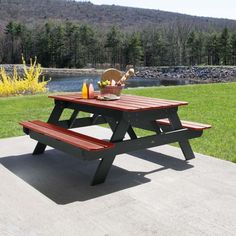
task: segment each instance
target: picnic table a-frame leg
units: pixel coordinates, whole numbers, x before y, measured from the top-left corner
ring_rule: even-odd
[[[63,103],[59,102],[57,103],[56,103],[48,120],[48,123],[55,124],[59,121],[60,118],[62,113],[63,113],[64,107]],[[45,150],[47,145],[46,145],[42,143],[38,142],[33,152],[33,155],[36,155],[44,153]]]
[[[194,152],[193,151],[189,142],[189,140],[185,139],[184,141],[184,139],[178,142],[181,149],[186,160],[190,160],[194,158],[195,158]],[[183,128],[181,122],[177,113],[177,109],[175,109],[175,111],[170,113],[168,118],[171,124],[174,129],[179,129]]]
[[[95,185],[100,184],[104,182],[107,176],[110,169],[115,158],[115,154],[110,154],[112,155],[103,157],[98,166],[95,174],[93,178],[92,183],[91,185]],[[112,142],[116,142],[121,141],[125,138],[124,137],[130,126],[128,122],[127,122],[123,119],[121,119],[116,125],[113,131],[113,134],[110,140]]]
[[[113,118],[109,117],[105,117],[105,119],[109,125],[112,131],[114,132],[116,127],[116,120]],[[131,139],[137,139],[137,136],[134,130],[130,124],[127,130],[127,132]]]

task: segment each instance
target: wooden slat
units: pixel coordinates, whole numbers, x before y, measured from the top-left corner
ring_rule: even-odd
[[[80,104],[95,106],[105,108],[109,108],[117,110],[126,111],[134,111],[142,109],[137,105],[130,105],[123,103],[120,102],[120,100],[114,101],[102,101],[94,99],[82,99],[77,102]]]
[[[189,103],[184,101],[171,100],[156,98],[147,97],[135,95],[127,95],[127,94],[123,96],[128,97],[132,99],[145,99],[146,101],[150,101],[157,102],[157,101],[169,103],[174,104],[186,105]]]
[[[165,107],[169,107],[176,106],[176,103],[173,103],[169,101],[168,102],[166,101],[159,100],[157,99],[152,101],[152,100],[145,99],[139,98],[133,98],[125,97],[121,97],[120,101],[122,101],[129,104],[132,103],[130,104],[135,104],[144,105],[150,107],[158,107],[162,108]]]
[[[52,124],[49,124],[41,121],[35,120],[36,121],[31,121],[21,122],[20,124],[29,129],[44,135],[54,138],[63,142],[65,142],[77,147],[80,148],[84,149],[88,151],[98,151],[100,150],[114,147],[114,144],[112,143],[101,140],[85,135],[77,133],[76,132],[59,127]]]
[[[127,107],[125,104],[120,104],[118,105],[113,103],[116,101],[102,101],[95,99],[88,99],[74,98],[67,96],[68,97],[62,96],[49,96],[49,98],[54,98],[55,100],[64,101],[69,101],[67,102],[82,104],[94,106],[106,108],[109,108],[117,110],[126,111],[132,111],[130,112],[140,109],[136,106],[132,107],[132,106]]]
[[[143,109],[155,107],[164,105],[165,104],[160,104],[148,103],[144,101],[133,101],[129,99],[124,99],[126,98],[121,97],[121,99],[113,101],[108,101],[110,102],[104,101],[98,101],[102,104],[108,105],[111,106],[115,106],[119,107],[121,106],[125,106],[126,110],[128,107],[128,109],[132,108],[133,109]],[[97,103],[93,101],[92,101],[92,103]],[[87,102],[87,101],[84,102],[88,103]]]
[[[189,104],[187,102],[179,101],[175,101],[162,99],[150,98],[132,95],[123,95],[122,94],[121,99],[114,101],[102,101],[94,99],[83,99],[82,100],[80,92],[76,94],[51,96],[48,96],[57,100],[66,101],[87,105],[88,105],[107,108],[124,111],[131,111],[129,112],[136,111],[144,110],[161,109],[185,105]]]
[[[211,128],[211,125],[194,122],[186,121],[181,120],[181,125],[182,123],[183,128],[186,128],[194,130],[203,130]],[[159,119],[161,120],[157,120],[158,124],[165,125],[170,125],[170,123],[168,119]]]

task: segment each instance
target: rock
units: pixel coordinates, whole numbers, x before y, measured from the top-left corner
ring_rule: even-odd
[[[142,67],[138,68],[138,73],[135,74],[139,77],[142,77],[146,79],[151,78],[155,78],[160,80],[164,78],[170,80],[179,80],[192,81],[200,83],[213,82],[224,82],[235,81],[236,79],[236,67],[224,66],[217,66],[211,67],[213,66],[196,67],[198,66],[188,67],[182,66],[176,67]]]

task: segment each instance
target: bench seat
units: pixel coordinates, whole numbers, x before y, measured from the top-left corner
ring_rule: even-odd
[[[187,121],[181,120],[181,125],[182,123],[183,128],[187,128],[187,129],[199,131],[211,128],[211,125],[205,124],[194,122]],[[160,125],[166,126],[170,126],[171,125],[168,119],[160,119],[155,121]]]
[[[113,143],[98,139],[82,134],[51,124],[47,123],[38,120],[34,120],[32,121],[20,122],[20,123],[24,128],[25,133],[29,134],[32,131],[41,134],[68,144],[80,149],[93,152],[100,151],[112,148],[115,146]]]

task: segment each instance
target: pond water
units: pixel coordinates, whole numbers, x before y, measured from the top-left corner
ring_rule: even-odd
[[[100,76],[96,75],[94,76],[88,75],[90,76],[85,75],[87,76],[63,76],[53,77],[53,79],[49,82],[47,86],[50,92],[72,92],[81,91],[82,85],[84,80],[90,81],[93,85],[95,90],[98,90],[98,87],[97,82],[100,81]],[[126,88],[144,87],[151,86],[159,86],[180,85],[184,85],[189,83],[188,81],[180,80],[170,80],[164,79],[160,80],[154,79],[146,79],[138,77],[134,77],[130,79],[129,79],[126,84]]]

